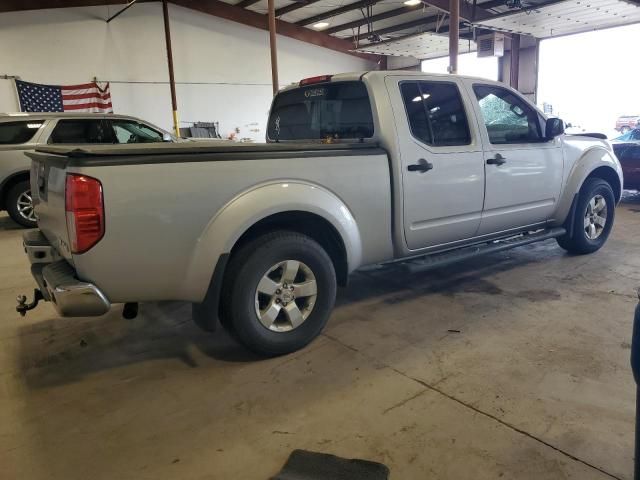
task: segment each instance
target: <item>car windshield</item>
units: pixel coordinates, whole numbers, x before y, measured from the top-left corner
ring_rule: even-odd
[[[635,129],[628,132],[616,138],[615,139],[615,140],[622,141],[640,141],[640,127],[639,129]]]
[[[365,85],[358,81],[344,81],[346,82],[324,83],[282,92],[275,98],[268,124],[268,138],[273,141],[284,140],[316,140],[339,139],[356,139],[372,137],[374,128],[369,96]]]

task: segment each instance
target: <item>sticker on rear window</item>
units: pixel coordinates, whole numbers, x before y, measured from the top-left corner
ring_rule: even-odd
[[[315,89],[310,89],[305,91],[304,96],[308,98],[313,97],[324,96],[326,92],[324,88],[317,88]]]

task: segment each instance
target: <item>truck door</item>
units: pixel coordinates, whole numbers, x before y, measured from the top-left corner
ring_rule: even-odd
[[[475,106],[480,122],[485,154],[486,185],[484,210],[478,234],[482,235],[544,223],[553,215],[560,194],[563,174],[563,154],[560,139],[547,141],[544,137],[544,118],[519,95],[509,89],[495,85],[469,82],[469,86],[476,99]]]
[[[414,77],[392,77],[386,79],[387,88],[391,97],[398,136],[402,172],[404,231],[407,246],[411,250],[434,247],[466,239],[475,235],[480,223],[484,194],[484,168],[482,147],[469,103],[464,101],[457,81],[429,81],[419,80]]]

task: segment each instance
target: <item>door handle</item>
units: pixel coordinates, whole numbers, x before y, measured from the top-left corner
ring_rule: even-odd
[[[500,153],[496,154],[494,158],[490,158],[485,162],[489,165],[495,165],[499,166],[504,164],[505,162],[506,164],[506,160]]]
[[[429,162],[424,159],[420,159],[418,163],[417,164],[413,164],[408,166],[407,169],[412,172],[417,171],[423,173],[433,169],[433,164]]]

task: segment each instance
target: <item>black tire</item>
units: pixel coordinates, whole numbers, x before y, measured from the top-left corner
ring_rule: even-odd
[[[631,130],[631,128],[627,126],[623,126],[622,128],[621,126],[620,132],[621,134],[625,134]]]
[[[286,354],[298,350],[306,345],[319,335],[326,324],[334,305],[336,292],[336,276],[331,258],[319,244],[308,236],[288,231],[275,231],[261,236],[247,243],[234,254],[229,263],[222,292],[222,324],[236,340],[252,351],[264,356],[274,356]],[[317,290],[315,300],[305,320],[298,326],[287,331],[274,331],[261,323],[256,307],[256,295],[258,284],[270,269],[280,263],[289,260],[300,262],[300,271],[304,272],[306,267],[315,278]],[[278,314],[278,321],[288,321],[283,302],[278,298],[281,309]],[[298,309],[304,311],[310,300],[301,298],[290,301],[298,306],[299,302],[308,302]],[[276,322],[272,328],[291,328],[291,324],[276,327]],[[273,274],[276,278],[280,275],[276,269]],[[281,274],[284,279],[284,268]]]
[[[20,212],[18,202],[21,201],[21,196],[26,193],[29,193],[31,189],[29,180],[25,180],[17,183],[10,188],[7,194],[6,201],[6,208],[9,215],[14,221],[26,228],[37,228],[37,222],[28,219]]]
[[[567,225],[567,232],[573,231],[571,235],[567,234],[557,238],[558,244],[564,249],[571,253],[578,254],[585,254],[592,253],[600,249],[604,245],[607,240],[613,225],[615,216],[615,197],[612,188],[605,180],[597,178],[590,178],[585,181],[578,195],[572,230],[570,225]],[[606,220],[605,224],[597,238],[589,238],[586,231],[585,222],[587,218],[590,201],[600,195],[606,203]]]

